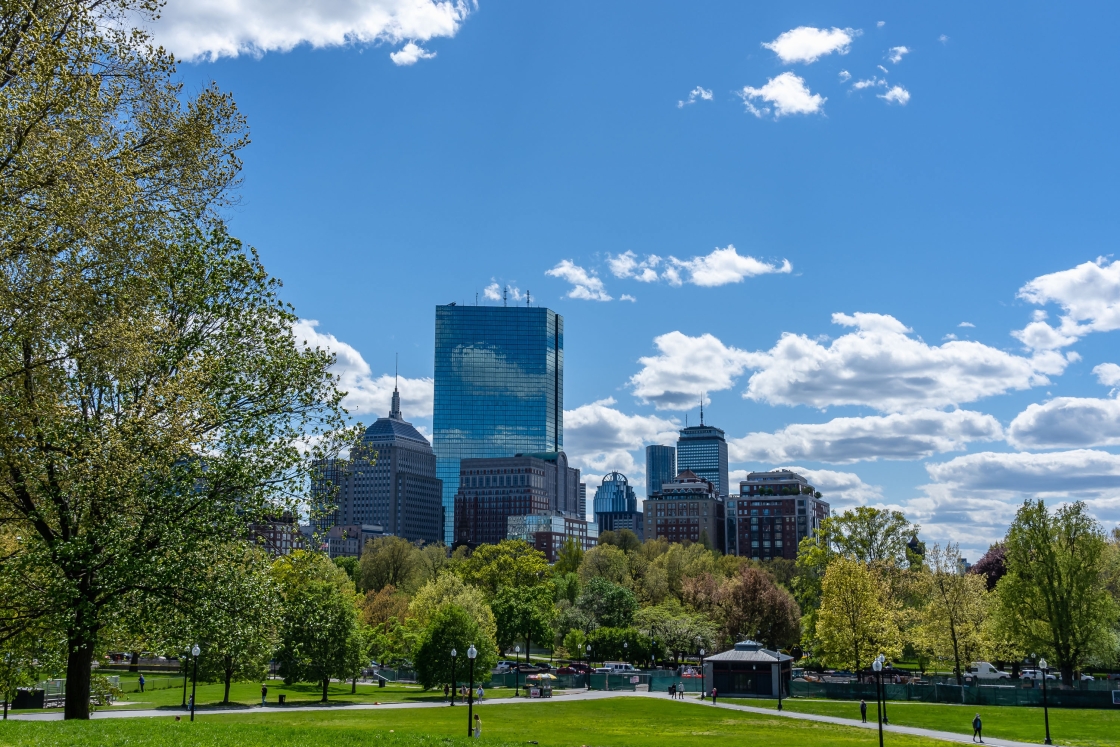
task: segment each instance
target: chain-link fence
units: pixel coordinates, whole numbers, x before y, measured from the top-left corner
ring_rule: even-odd
[[[1041,687],[1025,687],[1014,685],[968,685],[960,686],[953,684],[896,684],[884,683],[886,700],[946,703],[998,706],[1043,706],[1043,692]],[[791,697],[800,697],[845,700],[875,700],[877,687],[872,683],[819,683],[796,680],[791,683]],[[1102,690],[1066,690],[1048,685],[1046,697],[1049,706],[1060,708],[1114,708],[1112,692]]]

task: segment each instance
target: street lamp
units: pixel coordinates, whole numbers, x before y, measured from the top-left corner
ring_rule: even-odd
[[[778,666],[779,670],[778,685],[778,702],[777,709],[780,713],[783,708],[782,700],[783,692],[784,678],[783,663],[781,659],[781,653],[779,649],[778,654]]]
[[[885,686],[882,679],[882,674],[880,674],[880,682],[882,689],[882,711],[883,721],[885,724],[889,724],[889,718],[887,712]],[[886,663],[884,654],[880,654],[878,657],[880,664],[885,667]]]
[[[194,722],[195,709],[197,674],[197,660],[200,654],[200,647],[195,643],[191,652],[194,660],[193,667],[191,695],[190,706],[190,721]]]
[[[453,647],[450,653],[451,657],[451,693],[450,706],[454,707],[454,699],[456,695],[457,685],[455,673],[457,651]]]
[[[186,658],[190,656],[190,650],[188,649],[184,651],[184,662],[183,671],[184,675],[182,699],[182,708],[185,710],[187,706],[186,696],[187,684],[189,669],[189,662]]]
[[[623,643],[624,651],[624,657],[623,657],[625,661],[629,662],[628,653],[628,642],[624,641]]]
[[[520,648],[518,644],[515,648],[515,697],[519,697],[519,681],[520,664],[519,660]]]
[[[705,652],[701,646],[702,642],[702,638],[697,635],[696,641],[698,646],[699,652],[700,668],[701,670],[702,682],[700,699],[704,700],[705,690],[704,675],[703,660]]]
[[[872,668],[876,675],[876,683],[877,717],[879,733],[879,741],[880,747],[883,747],[883,724],[880,695],[881,679],[881,674],[883,663],[877,658],[872,664]]]
[[[586,646],[586,654],[585,663],[587,670],[587,690],[590,691],[591,679],[590,657],[591,649],[591,645],[588,643]]]
[[[1052,745],[1049,727],[1048,718],[1047,687],[1048,662],[1043,657],[1038,663],[1040,669],[1042,673],[1043,689],[1044,720],[1045,724],[1045,745]]]
[[[467,654],[470,664],[470,674],[468,696],[468,737],[471,737],[473,714],[473,680],[474,662],[478,652],[476,648],[471,644],[468,649]]]

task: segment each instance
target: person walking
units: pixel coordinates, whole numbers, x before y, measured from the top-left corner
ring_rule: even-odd
[[[449,685],[445,684],[443,690],[444,698],[444,702],[448,701],[449,689]]]
[[[974,718],[972,724],[974,730],[973,739],[974,742],[978,741],[982,744],[983,743],[982,736],[982,721],[979,713],[976,713]]]
[[[713,705],[715,705],[717,702],[718,691],[714,686],[711,691],[711,696]]]
[[[477,701],[482,702],[484,698],[484,687],[480,684],[477,691]]]
[[[474,732],[473,736],[476,738],[480,738],[481,734],[481,722],[479,714],[474,714]]]
[[[867,723],[867,704],[865,700],[861,699],[860,704],[860,708],[861,718],[863,723]]]
[[[268,689],[266,684],[262,684],[261,691],[261,703],[262,707],[266,705]]]
[[[146,680],[141,672],[138,679],[139,689],[141,693],[145,693],[145,686]]]
[[[668,689],[669,694],[672,699],[676,698],[676,684],[671,684]]]

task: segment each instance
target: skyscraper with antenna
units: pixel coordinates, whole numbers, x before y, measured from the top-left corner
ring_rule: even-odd
[[[721,497],[729,495],[730,489],[728,482],[728,453],[724,430],[704,423],[704,394],[700,396],[700,425],[687,427],[679,431],[676,457],[678,471],[690,470],[698,476],[713,483]]]

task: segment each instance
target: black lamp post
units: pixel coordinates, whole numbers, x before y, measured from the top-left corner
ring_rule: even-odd
[[[696,639],[699,650],[699,657],[702,681],[700,699],[704,701],[705,693],[705,684],[703,660],[705,653],[704,649],[700,647],[702,640],[699,636]]]
[[[586,655],[585,662],[587,670],[587,690],[590,691],[591,680],[590,655],[591,649],[591,645],[588,643],[586,646]]]
[[[1044,718],[1045,728],[1045,745],[1052,745],[1049,727],[1048,716],[1047,689],[1047,676],[1049,669],[1046,661],[1043,657],[1038,663],[1040,669],[1042,673],[1043,691]]]
[[[190,707],[190,722],[194,720],[196,700],[197,670],[197,660],[200,654],[200,647],[196,644],[192,647],[193,667]]]
[[[778,666],[779,670],[778,687],[778,702],[777,709],[780,713],[783,708],[782,701],[784,681],[784,677],[783,664],[780,651],[778,653]]]
[[[515,648],[515,697],[519,697],[519,682],[520,662],[519,657],[520,651],[520,647],[518,644]]]
[[[877,658],[872,664],[872,668],[875,673],[876,689],[876,694],[877,716],[879,735],[879,741],[880,747],[883,747],[883,728],[882,705],[880,692],[881,686],[881,678],[882,662]]]
[[[470,674],[468,696],[468,737],[470,737],[472,732],[473,710],[473,677],[474,661],[477,655],[477,651],[472,643],[468,649],[467,654],[470,664]]]
[[[191,654],[189,649],[184,652],[184,663],[183,670],[184,674],[182,700],[182,708],[186,710],[187,704],[186,697],[187,684],[189,669],[189,662],[186,658]]]
[[[451,693],[450,706],[454,707],[454,700],[456,696],[457,684],[455,672],[456,672],[456,662],[457,652],[455,648],[453,648],[450,653],[451,657]]]
[[[882,673],[880,673],[880,684],[882,695],[881,694],[882,702],[882,715],[884,724],[889,724],[889,719],[887,711],[885,684],[882,678]],[[883,654],[879,654],[878,660],[883,667],[886,667],[885,657]]]

